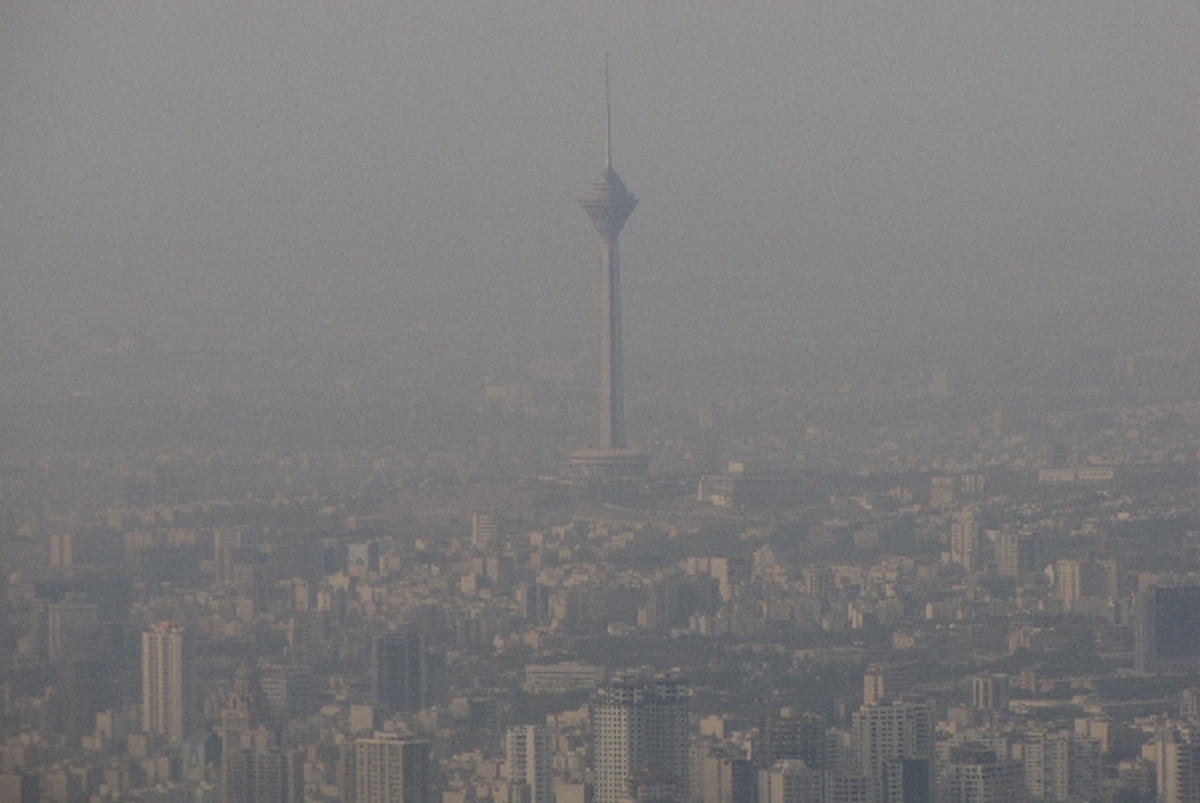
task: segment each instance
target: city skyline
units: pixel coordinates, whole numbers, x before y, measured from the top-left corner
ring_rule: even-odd
[[[555,5],[128,3],[0,6],[0,158],[0,800],[4,803],[1108,803],[1195,803],[1200,785],[1200,363],[1198,3],[957,4],[929,1],[724,6],[664,2]]]

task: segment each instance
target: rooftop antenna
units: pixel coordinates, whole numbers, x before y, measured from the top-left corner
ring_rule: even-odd
[[[606,125],[605,148],[606,152],[605,165],[606,169],[612,169],[611,128],[611,110],[609,80],[609,54],[606,50],[605,55],[605,89],[606,111]]]

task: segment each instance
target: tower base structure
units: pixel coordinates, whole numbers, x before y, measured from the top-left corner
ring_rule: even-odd
[[[649,453],[628,449],[589,448],[571,452],[569,456],[572,466],[589,478],[600,480],[627,479],[643,478],[647,476],[650,457]]]

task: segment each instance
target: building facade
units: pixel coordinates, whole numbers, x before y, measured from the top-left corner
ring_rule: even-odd
[[[371,667],[373,696],[383,715],[388,716],[399,712],[414,713],[426,707],[427,670],[424,638],[417,628],[409,627],[401,630],[377,635],[372,642]]]
[[[192,669],[189,638],[183,627],[169,622],[160,622],[153,628],[142,633],[142,730],[150,734],[161,737],[172,743],[181,743],[194,724]]]
[[[870,789],[870,799],[881,802],[884,798],[887,763],[894,759],[928,759],[932,757],[935,718],[932,704],[925,702],[896,702],[891,704],[863,705],[854,715],[852,725],[852,739],[855,768],[860,776],[866,779]]]
[[[1021,762],[998,758],[995,752],[980,747],[964,746],[952,750],[950,760],[942,765],[939,780],[939,800],[943,803],[1023,803],[1027,800]]]
[[[510,803],[553,803],[554,799],[550,739],[545,726],[529,725],[509,729],[505,736],[507,777],[510,783]]]
[[[675,673],[651,675],[628,673],[617,677],[600,688],[591,709],[594,756],[595,788],[594,803],[614,803],[618,801],[665,797],[675,803],[683,803],[687,796],[689,741],[689,688],[686,680]]]
[[[356,803],[432,803],[432,774],[430,764],[430,742],[411,736],[377,732],[370,738],[357,739],[354,744],[354,787],[352,800]]]

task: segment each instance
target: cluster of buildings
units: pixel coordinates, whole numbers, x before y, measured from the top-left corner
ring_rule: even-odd
[[[453,532],[389,530],[355,515],[336,529],[208,526],[189,509],[132,517],[119,528],[55,530],[40,540],[42,571],[7,577],[5,619],[14,639],[3,699],[6,724],[0,749],[0,798],[24,801],[383,801],[462,803],[891,803],[895,801],[1184,801],[1199,784],[1200,580],[1189,532],[1169,525],[1173,499],[1145,502],[1116,484],[1057,497],[1032,480],[1025,496],[995,493],[983,474],[928,478],[928,497],[917,487],[830,486],[814,517],[764,521],[747,502],[715,520],[740,528],[723,553],[694,546],[712,501],[693,500],[691,519],[626,509],[549,524],[476,511]],[[1178,561],[1153,572],[1136,554],[1141,540],[1122,548],[1119,524],[1149,520]],[[625,671],[646,661],[679,669]]]
[[[544,392],[571,371],[543,364],[539,387],[489,383],[481,408],[442,410],[433,396],[411,408],[354,404],[354,381],[347,381],[330,418],[300,424],[272,408],[291,392],[238,380],[227,392],[227,415],[210,414],[209,389],[188,388],[134,427],[226,444],[209,450],[176,443],[139,464],[121,436],[111,452],[4,456],[0,587],[0,803],[1182,803],[1200,800],[1200,536],[1196,535],[1196,403],[1125,404],[1144,397],[1132,360],[1110,376],[1123,406],[1049,413],[1023,431],[1005,421],[1006,410],[1037,420],[1040,408],[1000,382],[956,396],[945,371],[884,371],[887,381],[848,374],[821,384],[705,390],[704,399],[669,387],[640,392],[658,423],[627,436],[622,356],[618,236],[637,203],[613,168],[607,135],[605,169],[580,201],[601,239],[602,326],[599,439],[566,453],[575,428],[563,391]],[[280,444],[407,430],[379,452],[339,447],[284,455]],[[128,410],[69,420],[90,435]],[[1048,383],[1063,399],[1092,400],[1096,389]],[[974,397],[979,389],[1006,394],[981,417]],[[271,444],[249,457],[242,434]],[[55,417],[30,414],[39,433]]]

